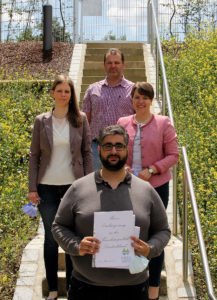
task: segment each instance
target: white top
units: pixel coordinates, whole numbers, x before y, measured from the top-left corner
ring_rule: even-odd
[[[137,132],[135,136],[133,147],[133,153],[132,170],[134,175],[138,176],[138,174],[141,170],[142,169],[141,152],[140,132],[140,130],[141,125],[138,122],[137,124]]]
[[[46,170],[46,171],[40,183],[42,184],[57,185],[66,185],[71,184],[75,179],[72,169],[71,162],[71,156],[69,138],[69,121],[65,118],[59,119],[53,116],[52,115],[53,137],[53,146],[50,163]]]
[[[135,122],[137,123],[137,131],[134,140],[133,149],[133,153],[132,170],[134,175],[138,176],[138,173],[142,170],[142,166],[141,149],[141,127],[142,127],[148,122],[138,122],[135,118]]]

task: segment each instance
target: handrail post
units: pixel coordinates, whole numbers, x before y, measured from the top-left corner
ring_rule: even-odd
[[[196,230],[198,241],[201,257],[203,267],[206,281],[209,299],[213,300],[217,300],[217,299],[214,293],[212,281],[211,277],[210,272],[208,261],[205,244],[204,242],[201,225],[199,215],[197,204],[194,191],[191,173],[188,159],[186,149],[185,147],[182,147],[183,158],[186,172],[186,179],[188,184],[188,188],[191,200],[191,204],[194,218],[194,221],[196,226]]]
[[[165,115],[166,113],[166,99],[165,101],[166,97],[166,92],[164,82],[164,80],[162,86],[163,91],[162,104],[162,114]]]
[[[158,50],[159,58],[161,66],[162,76],[164,83],[166,96],[168,109],[169,116],[171,121],[172,125],[174,125],[174,122],[173,117],[171,104],[169,90],[167,80],[166,72],[164,63],[162,50],[160,38],[158,28],[158,23],[156,13],[155,5],[153,0],[151,2],[153,7],[152,8],[153,18],[155,30],[156,38],[156,46]]]
[[[152,30],[152,8],[150,4],[150,1],[148,1],[147,8],[147,41],[150,45],[151,44]]]
[[[183,231],[182,236],[183,234],[183,281],[186,282],[188,277],[188,209],[187,205],[188,193],[188,188],[187,183],[186,172],[184,169],[183,176],[183,181],[184,185],[183,192]]]
[[[177,235],[177,214],[178,210],[177,199],[177,166],[175,166],[177,165],[173,166],[173,233],[176,237]]]
[[[160,95],[159,88],[159,56],[158,49],[156,46],[156,52],[155,50],[156,54],[155,53],[156,57],[156,98],[158,102],[159,100],[159,93]],[[156,45],[157,43],[157,38],[156,40]]]

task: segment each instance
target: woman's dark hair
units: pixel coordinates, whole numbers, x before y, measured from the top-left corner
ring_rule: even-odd
[[[141,95],[147,96],[148,98],[153,99],[154,97],[154,90],[151,84],[150,84],[146,82],[136,82],[131,91],[131,97],[133,98],[135,91],[136,91]]]
[[[71,97],[69,103],[69,107],[67,115],[68,120],[72,126],[77,128],[81,126],[82,124],[82,118],[79,107],[75,91],[74,85],[72,80],[69,76],[64,74],[59,74],[61,75],[57,75],[52,85],[51,90],[54,91],[57,85],[64,83],[66,83],[70,86],[71,92]]]

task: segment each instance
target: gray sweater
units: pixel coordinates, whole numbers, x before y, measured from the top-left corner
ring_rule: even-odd
[[[133,210],[136,217],[135,225],[140,227],[140,239],[148,243],[151,247],[149,259],[159,255],[167,244],[170,238],[170,231],[165,210],[161,200],[152,186],[148,183],[128,173],[123,182],[121,182],[117,188],[113,190],[101,177],[98,170],[75,181],[66,193],[61,202],[54,221],[52,229],[54,237],[58,243],[66,252],[70,254],[73,262],[73,276],[79,280],[83,281],[89,284],[101,286],[112,286],[135,285],[143,283],[147,278],[147,270],[136,274],[130,274],[129,270],[123,269],[92,268],[92,255],[78,256],[79,244],[82,238],[86,236],[93,236],[93,230],[94,212],[99,211],[112,211]]]

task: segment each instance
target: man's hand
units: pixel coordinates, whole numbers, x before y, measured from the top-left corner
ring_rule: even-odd
[[[132,243],[132,247],[134,248],[135,252],[137,255],[141,255],[147,257],[149,255],[150,249],[150,245],[145,242],[134,236],[131,237],[131,238],[133,242]]]
[[[99,251],[100,245],[100,241],[94,237],[92,236],[87,236],[82,239],[79,246],[79,255],[83,256],[84,255],[89,254],[93,255],[97,253]]]

